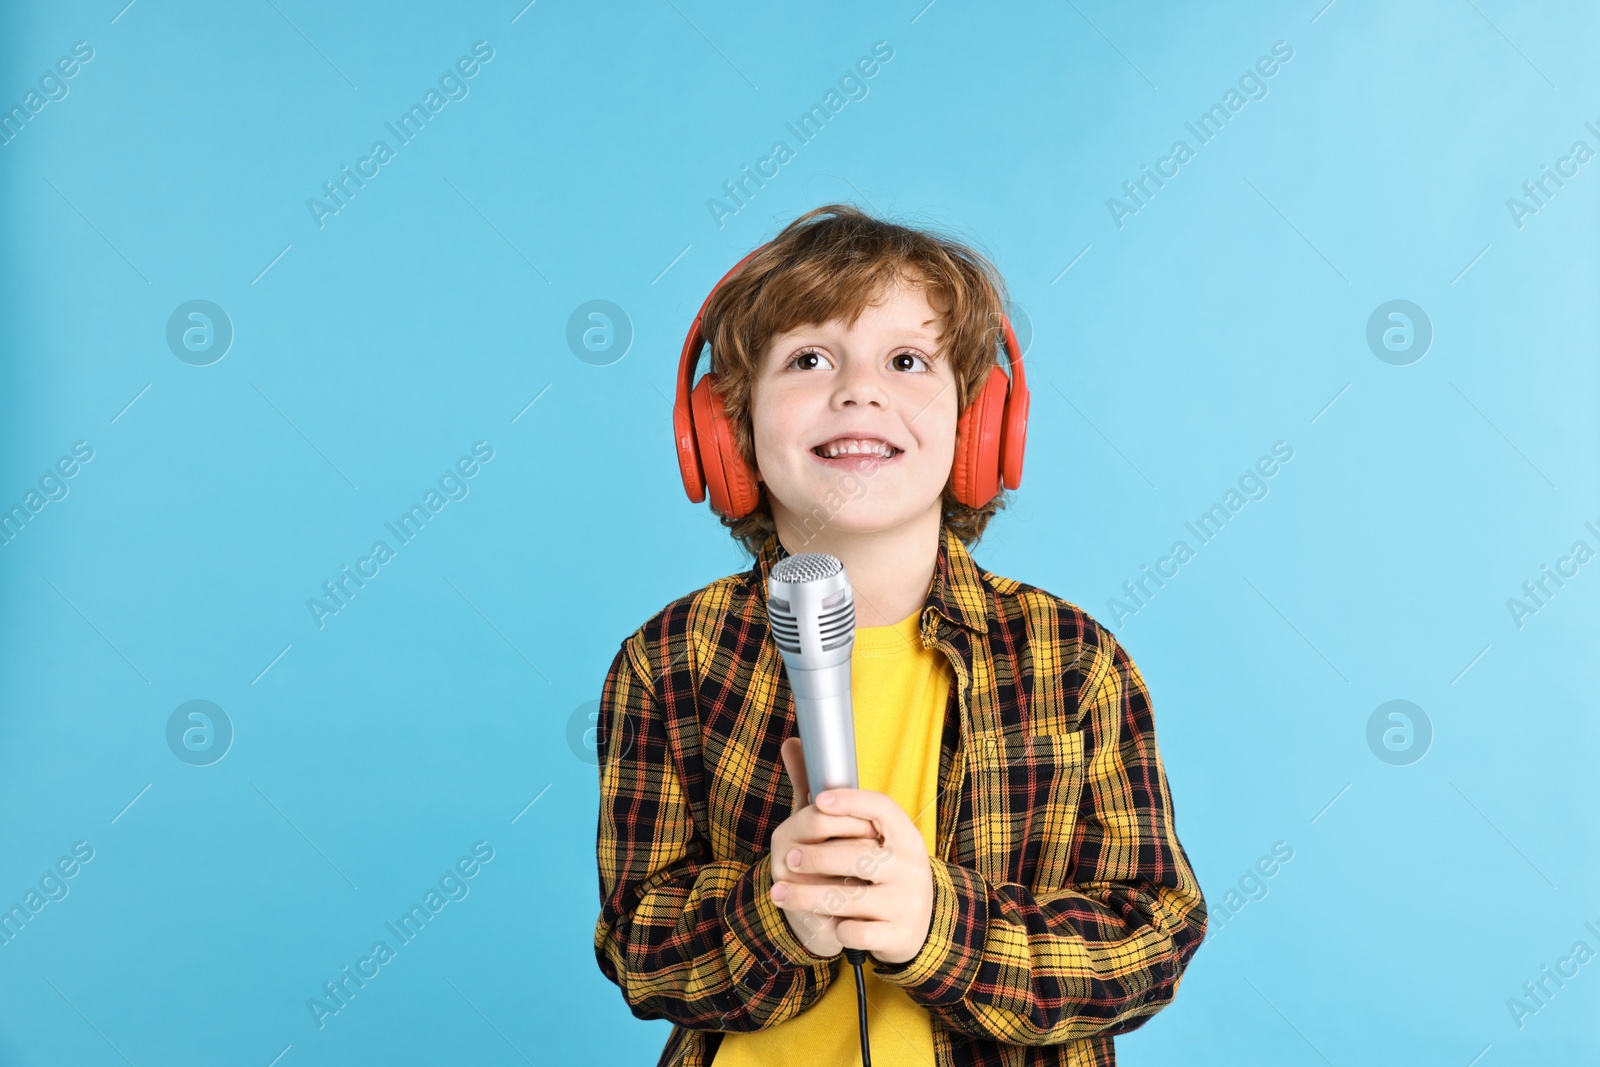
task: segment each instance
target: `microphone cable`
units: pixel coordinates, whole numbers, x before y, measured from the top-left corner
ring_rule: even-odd
[[[854,970],[857,994],[862,1067],[871,1067],[868,1020],[868,1005],[863,972],[863,967],[867,954],[865,950],[846,948],[844,954]]]

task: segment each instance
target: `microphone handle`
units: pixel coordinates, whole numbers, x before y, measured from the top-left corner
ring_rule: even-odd
[[[853,722],[850,662],[846,660],[834,666],[814,670],[792,669],[786,671],[794,697],[811,799],[828,788],[859,788]]]

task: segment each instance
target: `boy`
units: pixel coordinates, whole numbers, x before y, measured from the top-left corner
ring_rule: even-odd
[[[1136,1029],[1171,999],[1207,928],[1206,904],[1178,839],[1144,679],[1116,639],[1079,608],[1040,589],[981,570],[967,553],[1005,499],[975,500],[961,420],[997,364],[995,324],[1003,322],[1004,284],[986,259],[957,243],[832,204],[801,216],[729,274],[708,299],[701,318],[717,369],[714,410],[696,396],[695,427],[712,410],[731,436],[713,505],[756,563],[669,604],[621,644],[605,681],[597,730],[601,798],[597,837],[601,913],[593,935],[597,961],[638,1017],[675,1023],[658,1065],[859,1064],[855,979],[841,949],[863,949],[875,1064],[1115,1065],[1113,1035]],[[790,689],[767,625],[766,577],[779,558],[824,551],[843,561],[856,596],[852,683],[860,788],[807,793]],[[680,386],[691,376],[699,338],[692,333]]]

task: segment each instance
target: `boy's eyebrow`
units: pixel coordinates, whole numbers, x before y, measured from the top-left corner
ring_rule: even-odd
[[[934,318],[924,320],[916,330],[911,331],[914,335],[923,337],[936,344],[941,335],[938,333],[926,330],[927,325],[938,323],[941,318],[937,316]],[[794,330],[786,331],[786,334],[793,334],[803,329],[798,327]]]

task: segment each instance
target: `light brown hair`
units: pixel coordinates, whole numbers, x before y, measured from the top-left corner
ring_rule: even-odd
[[[991,261],[968,246],[939,233],[877,219],[847,204],[829,204],[805,213],[793,221],[718,288],[706,307],[703,334],[709,344],[724,409],[735,429],[738,448],[753,472],[756,468],[750,410],[753,387],[770,339],[797,327],[842,319],[850,326],[896,282],[922,288],[934,309],[941,313],[940,357],[948,360],[955,378],[959,412],[965,412],[996,363],[1006,302],[1005,283]],[[983,508],[972,508],[955,498],[952,475],[943,492],[942,520],[969,548],[977,543],[992,516],[1009,502],[1005,487]],[[754,512],[740,519],[718,516],[753,559],[776,527],[764,482]]]

